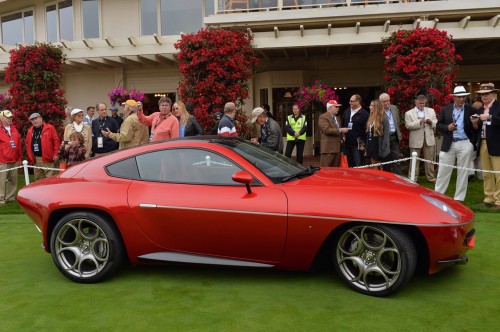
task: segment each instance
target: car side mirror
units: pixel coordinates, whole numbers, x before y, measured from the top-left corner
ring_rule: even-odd
[[[248,194],[249,194],[253,193],[251,191],[250,185],[253,181],[253,178],[251,174],[245,171],[237,171],[239,172],[235,172],[232,176],[232,180],[235,182],[245,184]]]

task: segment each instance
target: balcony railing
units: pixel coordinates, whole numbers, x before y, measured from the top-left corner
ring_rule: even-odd
[[[251,12],[275,11],[301,9],[316,8],[344,7],[355,6],[363,6],[384,4],[431,1],[437,1],[435,0],[219,0],[217,2],[217,13]]]

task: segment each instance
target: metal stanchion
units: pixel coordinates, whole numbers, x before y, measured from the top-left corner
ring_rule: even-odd
[[[22,164],[23,164],[25,179],[25,184],[28,185],[30,184],[29,175],[28,166],[28,162],[27,160],[23,160]]]
[[[412,152],[411,161],[411,174],[410,178],[412,181],[416,181],[415,176],[416,164],[417,152]]]

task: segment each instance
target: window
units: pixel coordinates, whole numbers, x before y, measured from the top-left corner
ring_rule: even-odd
[[[8,15],[1,18],[2,43],[9,45],[15,45],[19,43],[32,44],[35,42],[34,37],[34,19],[32,9],[27,11],[19,12]]]
[[[157,0],[141,0],[141,31],[142,35],[152,35],[158,32],[158,15]]]
[[[241,171],[241,168],[235,165],[229,160],[222,156],[206,150],[182,148],[180,149],[171,149],[151,152],[143,154],[114,163],[106,167],[107,173],[111,176],[127,179],[190,184],[223,185],[240,186],[241,184],[232,181],[232,175],[236,172]]]
[[[100,38],[99,11],[99,0],[83,0],[82,4],[83,18],[83,38]]]
[[[161,35],[177,35],[181,33],[192,33],[198,31],[202,26],[203,13],[202,12],[202,1],[198,0],[168,1],[170,0],[141,0],[141,35],[152,35],[161,32]],[[207,10],[210,10],[211,6],[207,6]]]
[[[47,42],[56,42],[62,40],[66,40],[70,41],[74,40],[73,27],[73,9],[71,0],[64,1],[60,1],[54,4],[46,6],[46,16]]]

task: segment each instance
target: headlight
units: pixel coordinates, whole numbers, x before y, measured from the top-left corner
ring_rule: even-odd
[[[425,195],[421,195],[421,197],[430,203],[444,212],[457,219],[461,219],[457,212],[453,209],[447,204],[439,200]]]

